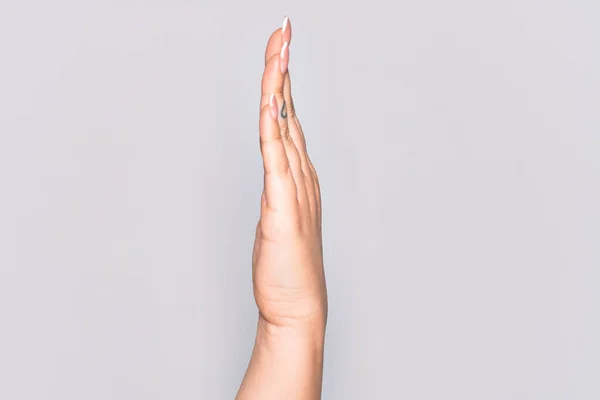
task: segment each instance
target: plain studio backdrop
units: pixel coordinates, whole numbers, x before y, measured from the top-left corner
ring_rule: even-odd
[[[597,1],[500,0],[327,2],[321,1],[239,1],[234,4],[196,0],[108,1],[2,1],[0,11],[0,398],[8,400],[232,399],[252,350],[257,316],[251,288],[251,253],[262,185],[258,132],[260,84],[266,40],[289,13],[294,29],[290,67],[296,104],[323,189],[325,258],[330,300],[323,399],[545,399],[583,400],[600,398],[600,5]]]

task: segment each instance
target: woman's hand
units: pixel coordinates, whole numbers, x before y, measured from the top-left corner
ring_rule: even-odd
[[[262,195],[260,219],[257,226],[253,257],[253,278],[255,299],[259,309],[259,321],[256,343],[250,364],[238,395],[238,399],[292,399],[320,399],[324,335],[327,312],[327,296],[323,267],[320,189],[316,172],[307,154],[304,135],[294,109],[288,67],[292,32],[291,25],[286,17],[282,28],[272,33],[266,49],[266,63],[262,81],[262,94],[260,106],[260,145],[264,167],[264,189]]]
[[[294,109],[288,67],[292,32],[290,23],[286,17],[283,28],[272,35],[266,48],[266,64],[263,77],[260,119],[260,145],[264,166],[264,186],[261,205],[261,216],[257,226],[253,257],[253,278],[255,299],[260,311],[261,323],[275,328],[286,327],[300,328],[316,324],[323,330],[327,311],[326,290],[323,263],[321,229],[321,209],[320,190],[317,175],[307,153],[305,138]]]

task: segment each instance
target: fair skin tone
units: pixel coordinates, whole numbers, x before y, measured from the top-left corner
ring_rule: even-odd
[[[292,35],[291,25],[286,17],[283,26],[271,35],[266,49],[260,108],[260,146],[264,169],[264,188],[261,201],[261,216],[257,225],[253,256],[253,275],[254,295],[259,311],[257,333],[252,356],[236,399],[241,400],[301,399],[312,400],[321,398],[324,338],[327,315],[327,297],[323,263],[321,231],[321,201],[319,184],[315,169],[307,153],[304,134],[294,110],[288,66],[290,54],[289,47]]]

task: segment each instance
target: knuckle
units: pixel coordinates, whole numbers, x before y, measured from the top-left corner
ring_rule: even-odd
[[[266,66],[267,67],[274,63],[278,63],[279,61],[279,53],[274,53],[268,58],[265,64]]]
[[[296,118],[296,112],[294,103],[292,98],[290,97],[288,104],[289,104],[288,109],[288,116],[291,118]]]
[[[289,128],[287,124],[283,124],[280,129],[281,133],[281,135],[287,142],[291,141],[290,129]]]
[[[261,94],[264,104],[265,102],[268,106],[268,99],[270,98],[271,94],[275,94],[278,97],[283,97],[284,93],[283,94],[283,89],[277,86],[275,87],[271,87],[271,85],[265,82],[261,90]]]
[[[308,184],[310,184],[313,179],[311,171],[306,167],[304,162],[302,162],[301,168],[304,178],[305,182]]]
[[[293,179],[293,176],[291,168],[289,162],[286,162],[280,171],[280,175],[282,178]]]
[[[271,137],[266,137],[262,135],[260,135],[259,139],[261,147],[265,148],[266,147],[272,144],[276,144],[278,142],[282,141],[282,137],[280,135],[276,135]]]
[[[261,115],[269,113],[271,111],[269,110],[270,106],[268,102],[266,104],[262,105],[261,110],[260,108],[260,113]]]
[[[274,241],[292,236],[296,236],[301,230],[301,222],[299,216],[295,213],[288,214],[271,209],[261,216],[261,229],[263,237],[267,237]]]
[[[319,190],[320,188],[320,184],[319,179],[317,173],[313,170],[312,172],[313,180],[317,189]]]
[[[292,180],[293,178],[291,168],[289,162],[280,162],[279,164],[268,170],[264,172],[266,176],[272,176],[276,179],[283,180]]]

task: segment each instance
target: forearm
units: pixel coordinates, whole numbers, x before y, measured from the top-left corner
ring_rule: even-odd
[[[321,388],[323,363],[324,323],[313,323],[293,328],[289,327],[283,328],[275,327],[260,319],[258,324],[257,333],[254,349],[248,369],[238,393],[237,400],[275,400],[289,399],[316,400],[321,398]]]

